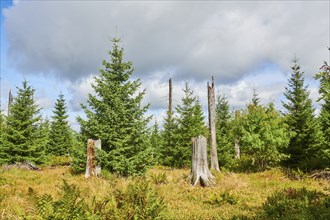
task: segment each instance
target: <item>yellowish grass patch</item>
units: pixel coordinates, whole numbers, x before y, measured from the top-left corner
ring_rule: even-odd
[[[320,191],[324,193],[329,193],[330,183],[325,180],[316,180],[307,178],[302,180],[291,180],[286,177],[284,173],[279,170],[271,170],[263,172],[247,174],[243,173],[231,173],[223,172],[215,174],[216,180],[216,185],[208,188],[196,187],[192,187],[188,179],[190,170],[186,169],[171,169],[162,167],[158,167],[148,171],[146,175],[159,195],[163,197],[167,208],[164,219],[229,219],[235,216],[243,215],[253,217],[255,213],[262,205],[266,198],[278,190],[289,187],[298,188],[306,187],[307,189]],[[72,175],[69,167],[59,167],[55,168],[43,168],[39,171],[31,171],[15,169],[7,170],[0,169],[0,219],[22,219],[24,215],[33,217],[34,207],[29,200],[28,193],[29,187],[33,188],[38,194],[51,194],[55,199],[58,198],[59,187],[64,179],[70,184],[74,184],[78,186],[86,202],[90,204],[94,197],[100,200],[112,194],[114,190],[124,188],[133,180],[130,178],[123,178],[114,176],[108,180],[104,178],[97,178],[85,179],[83,175]],[[165,175],[166,181],[153,182],[153,176],[161,175]]]

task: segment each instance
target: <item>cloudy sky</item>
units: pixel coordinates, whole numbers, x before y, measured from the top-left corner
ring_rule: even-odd
[[[152,103],[148,114],[154,114],[156,119],[161,123],[166,110],[167,100],[167,81],[172,76],[174,84],[174,103],[179,104],[181,99],[183,83],[188,81],[206,110],[206,84],[214,75],[217,92],[227,95],[232,109],[243,108],[251,98],[254,86],[263,103],[274,102],[279,109],[293,58],[298,57],[314,100],[318,97],[317,84],[312,78],[324,61],[329,61],[330,29],[330,1],[160,1],[37,1],[28,0],[12,1],[1,0],[1,107],[6,113],[8,90],[15,91],[25,78],[36,90],[36,100],[43,109],[44,114],[50,116],[55,101],[59,93],[63,92],[66,97],[72,126],[77,129],[75,117],[82,114],[80,104],[85,102],[87,94],[92,92],[90,84],[98,73],[103,59],[108,59],[107,52],[112,46],[110,37],[119,36],[125,49],[125,59],[133,62],[135,69],[134,78],[140,78],[147,91],[144,103]]]

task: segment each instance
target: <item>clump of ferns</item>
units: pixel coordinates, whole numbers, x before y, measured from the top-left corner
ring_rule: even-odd
[[[29,188],[29,195],[34,204],[35,204],[38,215],[43,219],[61,219],[65,220],[70,219],[81,219],[86,217],[86,205],[83,199],[80,195],[80,192],[77,186],[68,184],[64,179],[63,184],[60,188],[60,197],[56,202],[51,195],[47,194],[41,195],[37,195],[32,188]]]

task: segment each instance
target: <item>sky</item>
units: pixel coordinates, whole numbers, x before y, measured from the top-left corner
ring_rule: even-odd
[[[304,73],[317,113],[319,111],[317,82],[313,79],[313,75],[318,72],[324,61],[330,61],[330,52],[327,48],[330,44],[330,1],[169,1],[94,1],[90,0],[60,1],[37,1],[29,0],[11,1],[1,0],[1,108],[6,114],[9,89],[16,95],[16,87],[21,87],[22,81],[26,80],[36,89],[35,98],[38,104],[43,108],[42,113],[45,117],[51,117],[54,104],[61,91],[64,95],[67,102],[70,123],[74,129],[79,130],[79,126],[76,121],[77,116],[84,116],[79,103],[86,103],[87,95],[94,92],[90,86],[102,65],[102,60],[109,60],[108,52],[112,47],[111,38],[116,36],[121,38],[121,44],[124,48],[124,60],[133,62],[134,70],[133,79],[141,79],[142,87],[147,89],[143,104],[151,103],[148,115],[152,114],[160,125],[165,115],[168,101],[168,78],[173,78],[173,99],[175,105],[180,104],[184,83],[188,82],[201,102],[206,113],[207,106],[207,82],[214,76],[216,93],[226,95],[232,110],[244,108],[251,99],[255,87],[263,105],[273,101],[278,109],[282,109],[281,101],[285,101],[283,95],[292,64],[292,60],[297,57]]]

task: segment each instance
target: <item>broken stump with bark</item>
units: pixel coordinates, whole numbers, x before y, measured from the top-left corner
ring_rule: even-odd
[[[191,169],[190,178],[191,184],[195,186],[199,184],[203,187],[210,186],[214,184],[215,184],[214,176],[211,173],[208,167],[207,152],[207,141],[205,137],[203,136],[197,136],[199,137],[192,138],[192,145],[193,149],[192,160],[192,165]]]
[[[99,176],[101,172],[101,167],[97,165],[96,164],[96,148],[101,149],[101,140],[96,140],[88,139],[87,148],[87,156],[86,169],[85,178],[88,178],[92,176]]]

